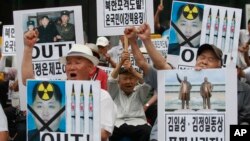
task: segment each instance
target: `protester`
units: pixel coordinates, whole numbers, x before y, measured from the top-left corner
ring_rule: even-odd
[[[102,69],[97,66],[95,66],[95,67],[92,74],[91,75],[91,79],[94,80],[99,80],[101,84],[101,88],[105,90],[107,90],[107,84],[108,76],[106,72]],[[89,47],[92,51],[93,55],[97,58],[100,59],[100,54],[99,56],[98,48],[95,44],[91,43],[86,43],[85,45]]]
[[[103,66],[107,67],[111,67],[115,68],[116,63],[115,62],[110,56],[108,53],[109,47],[110,49],[110,44],[108,39],[106,37],[102,36],[100,37],[98,37],[96,43],[97,46],[99,51],[100,57],[100,65]]]
[[[91,49],[81,44],[74,44],[67,54],[67,55],[60,58],[59,61],[64,64],[65,64],[66,74],[68,80],[91,80],[90,74],[92,73],[94,68],[98,63],[99,62],[97,58],[93,56]],[[107,140],[112,133],[113,131],[116,114],[116,108],[114,103],[108,92],[102,89],[101,90],[100,102],[101,127],[101,137],[102,141],[107,141]],[[30,31],[25,34],[24,39],[25,46],[24,49],[24,54],[22,64],[22,78],[23,84],[26,84],[26,80],[29,78],[30,79],[34,78],[34,76],[32,66],[32,51],[33,47],[36,42],[37,38],[37,32],[35,31]]]
[[[150,86],[144,83],[143,84],[137,84],[137,82],[142,83],[143,81],[141,74],[136,71],[131,65],[129,60],[130,56],[128,52],[124,51],[119,62],[114,70],[112,71],[111,76],[108,81],[109,87],[109,91],[113,99],[117,106],[117,116],[114,130],[113,134],[110,138],[110,141],[116,141],[120,140],[124,137],[128,137],[135,141],[148,141],[151,129],[151,126],[147,124],[145,113],[143,107],[144,101],[146,100],[150,90]]]

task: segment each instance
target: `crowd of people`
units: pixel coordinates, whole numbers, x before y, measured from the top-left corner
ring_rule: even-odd
[[[157,128],[158,122],[156,117],[157,113],[155,110],[150,112],[155,112],[153,121],[149,120],[151,117],[146,114],[150,107],[155,106],[157,102],[157,91],[158,87],[157,80],[157,70],[169,70],[174,69],[172,65],[166,62],[166,58],[159,53],[154,46],[151,40],[151,30],[149,24],[145,23],[137,27],[129,26],[124,29],[124,35],[120,35],[120,45],[111,48],[108,38],[104,37],[98,37],[96,43],[74,44],[65,57],[59,58],[59,62],[65,65],[67,80],[99,80],[101,87],[100,99],[101,141],[119,141],[123,139],[130,141],[157,141]],[[27,79],[36,79],[33,74],[32,57],[33,46],[37,43],[52,42],[59,40],[68,41],[74,40],[75,36],[73,32],[69,33],[62,32],[65,27],[56,26],[50,28],[57,29],[54,34],[45,33],[45,28],[49,24],[49,20],[48,16],[42,16],[41,21],[42,25],[35,30],[29,30],[24,33],[24,47],[21,76],[23,84],[26,85]],[[250,89],[248,77],[249,73],[245,70],[250,64],[246,63],[242,65],[237,64],[238,73],[236,74],[238,78],[237,83],[238,93],[238,124],[250,124]],[[216,46],[209,44],[198,45],[191,42],[196,47],[198,47],[195,70],[200,71],[204,69],[218,68],[222,68],[222,51]],[[189,108],[189,99],[191,86],[186,76],[184,80],[178,79],[181,85],[180,89],[181,109]],[[203,108],[211,108],[209,99],[211,96],[212,86],[208,79],[204,77],[204,82],[201,87],[203,102]],[[0,141],[7,141],[8,135],[8,128],[7,119],[4,113],[1,104],[0,107],[0,135]],[[239,50],[248,56],[243,58],[245,62],[250,62],[248,53],[250,36],[245,35],[243,36],[248,39],[241,42]],[[143,43],[145,48],[154,65],[148,63],[145,59],[138,43],[138,37]],[[69,20],[69,11],[62,11],[61,16],[61,25]],[[43,105],[37,105],[37,102],[31,104],[36,109],[40,109],[39,116],[49,118],[42,110]],[[138,72],[131,64],[130,58],[131,54],[135,58],[136,64],[142,71],[143,73]],[[99,66],[112,67],[113,69],[111,73],[107,75]],[[34,101],[44,101],[36,91],[33,97]],[[74,30],[73,24],[67,24],[67,28]],[[50,127],[53,131],[59,131],[57,125],[56,128]],[[35,23],[30,21],[26,24],[29,26]],[[246,33],[250,33],[250,20],[249,23],[249,28]],[[199,14],[196,18],[191,20],[199,20]],[[128,44],[126,44],[124,38],[128,39]],[[156,28],[162,28],[158,23]],[[36,131],[42,128],[38,125]],[[52,100],[57,99],[55,94]],[[178,19],[176,24],[182,21]],[[163,6],[157,9],[162,10]],[[45,122],[51,119],[44,119]],[[182,14],[178,16],[182,19]],[[37,125],[41,124],[38,120]],[[71,38],[69,35],[74,35]],[[52,117],[55,115],[49,115]]]

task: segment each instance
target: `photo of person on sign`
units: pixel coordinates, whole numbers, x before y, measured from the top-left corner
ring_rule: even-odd
[[[64,128],[60,128],[60,127],[62,116],[65,110],[62,93],[59,87],[54,83],[53,83],[46,81],[41,81],[40,83],[36,83],[33,88],[31,92],[30,99],[28,99],[28,106],[30,117],[28,120],[28,140],[31,141],[39,141],[40,135],[40,131],[47,132],[64,132],[65,130],[65,126]]]
[[[171,21],[170,36],[169,43],[168,54],[177,55],[181,54],[180,53],[180,48],[181,46],[198,48],[200,43],[200,38],[202,25],[203,13],[203,7],[199,5],[188,4],[184,3],[174,3],[173,8],[174,9],[179,9],[177,10],[172,10]]]

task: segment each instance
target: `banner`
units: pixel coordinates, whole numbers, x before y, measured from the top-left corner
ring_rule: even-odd
[[[5,56],[12,56],[16,55],[16,49],[15,36],[15,32],[14,25],[5,25],[3,26],[2,35],[3,40],[2,51],[2,55]]]
[[[171,23],[170,30],[169,42],[168,55],[168,61],[177,68],[183,69],[187,68],[188,69],[195,65],[196,57],[196,53],[200,45],[205,43],[214,45],[221,49],[223,53],[223,66],[225,66],[232,60],[236,64],[237,57],[240,26],[241,16],[242,10],[240,9],[226,7],[216,6],[204,4],[175,1],[174,1],[172,5]]]
[[[154,33],[154,19],[153,10],[152,5],[153,7],[153,1],[142,0],[138,1],[134,0],[119,1],[115,0],[97,0],[97,32],[98,36],[104,36],[123,35],[124,33],[124,28],[129,25],[138,26],[144,23],[148,23],[149,24],[151,28],[151,32]]]
[[[19,47],[16,49],[17,55],[17,67],[19,72],[21,72],[21,67],[23,55],[24,47],[23,34],[29,30],[38,30],[39,34],[37,42],[33,48],[32,56],[32,60],[34,71],[35,77],[48,79],[59,80],[66,80],[65,66],[59,63],[58,59],[62,56],[66,55],[68,51],[74,43],[84,43],[82,17],[82,11],[81,6],[72,6],[70,7],[45,8],[41,9],[21,10],[13,12],[15,32],[16,32],[16,43]],[[23,90],[19,93],[23,94],[26,93],[23,84],[19,81],[20,90]],[[21,109],[23,109],[25,104],[25,96],[21,96]],[[18,79],[22,81],[21,73],[18,73]],[[61,23],[67,23],[66,26]]]

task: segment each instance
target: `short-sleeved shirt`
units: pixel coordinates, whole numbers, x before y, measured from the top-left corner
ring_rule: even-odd
[[[123,124],[134,125],[132,126],[142,125],[147,123],[145,113],[143,109],[143,105],[145,100],[146,100],[148,95],[151,88],[148,84],[144,83],[145,84],[139,84],[134,88],[134,92],[128,96],[120,89],[118,82],[118,80],[114,79],[110,76],[108,80],[108,84],[109,92],[115,103],[117,107],[117,116],[115,124],[116,127],[120,127]]]
[[[101,119],[100,117],[101,123],[101,128],[104,129],[112,134],[113,131],[116,118],[117,109],[115,104],[108,92],[105,90],[101,89],[101,98],[100,96],[101,103],[100,108],[101,106],[100,112],[101,110]]]

